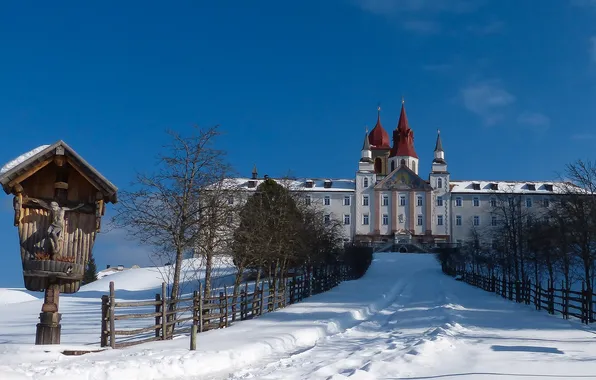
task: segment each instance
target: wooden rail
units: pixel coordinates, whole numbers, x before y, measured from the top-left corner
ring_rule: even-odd
[[[109,295],[102,296],[101,338],[100,345],[104,347],[120,348],[153,341],[171,339],[176,335],[192,332],[194,324],[198,333],[210,330],[228,327],[237,321],[251,319],[301,301],[309,296],[328,291],[343,281],[355,279],[348,267],[342,265],[312,268],[299,275],[294,275],[285,279],[277,289],[269,287],[268,281],[264,280],[259,283],[244,282],[239,288],[237,294],[230,293],[228,286],[216,290],[208,297],[204,297],[200,287],[189,296],[182,297],[173,301],[167,297],[166,284],[162,284],[161,294],[155,294],[155,300],[131,301],[116,301],[114,282],[110,282]],[[141,320],[142,319],[152,320],[146,327],[140,327],[118,330],[115,325],[117,321]],[[130,312],[130,309],[144,309],[138,312]],[[127,313],[117,311],[128,308]]]
[[[540,283],[532,284],[531,280],[517,281],[495,276],[490,277],[465,271],[456,273],[465,282],[513,301],[535,306],[536,310],[545,310],[550,314],[559,314],[567,320],[571,317],[579,319],[583,323],[587,324],[595,321],[595,311],[596,295],[592,289],[588,289],[582,281],[582,291],[565,288],[563,281],[558,288],[549,279],[545,288]],[[448,271],[452,275],[455,271]]]

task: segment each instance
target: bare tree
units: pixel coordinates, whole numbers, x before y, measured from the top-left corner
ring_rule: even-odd
[[[165,146],[166,150],[165,154],[159,154],[155,171],[149,174],[138,174],[129,191],[121,191],[119,206],[113,220],[116,226],[123,228],[134,238],[145,244],[152,246],[156,257],[171,264],[173,260],[172,286],[170,290],[170,298],[174,301],[179,298],[183,259],[192,255],[203,231],[218,227],[211,224],[219,223],[220,219],[201,218],[200,215],[209,215],[218,204],[200,201],[208,191],[213,194],[212,186],[222,181],[230,172],[229,165],[224,161],[225,153],[214,147],[215,140],[221,134],[217,126],[203,129],[197,127],[190,136],[184,137],[173,131],[168,132],[171,139],[170,144]],[[172,303],[170,309],[175,311],[176,305]]]
[[[583,265],[583,271],[582,276],[588,288],[592,290],[595,276],[594,263],[596,256],[596,162],[579,160],[566,166],[565,174],[568,179],[563,188],[563,193],[556,205],[556,211],[560,219],[566,223],[566,239],[569,244],[569,248]]]

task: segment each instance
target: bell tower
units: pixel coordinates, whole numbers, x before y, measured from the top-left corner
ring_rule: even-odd
[[[419,159],[414,147],[414,133],[409,125],[405,109],[404,101],[402,98],[402,105],[397,128],[393,132],[393,146],[391,149],[389,156],[389,173],[401,166],[405,166],[412,170],[414,173],[418,174],[419,164]]]

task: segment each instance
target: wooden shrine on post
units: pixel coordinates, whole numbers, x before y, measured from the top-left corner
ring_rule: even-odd
[[[60,315],[58,311],[60,293],[72,294],[79,290],[90,254],[105,211],[105,203],[117,203],[117,188],[90,165],[62,140],[51,145],[39,147],[9,163],[0,170],[0,183],[5,193],[14,195],[14,225],[18,227],[20,250],[25,288],[31,291],[46,291],[36,335],[36,344],[60,344]]]

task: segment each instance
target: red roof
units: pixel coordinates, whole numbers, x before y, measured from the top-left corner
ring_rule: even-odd
[[[394,144],[391,150],[389,157],[402,156],[408,156],[418,158],[414,146],[414,132],[410,129],[405,110],[405,107],[402,101],[402,106],[397,128],[393,132],[393,140]]]
[[[369,135],[369,142],[372,147],[378,149],[390,149],[390,140],[389,135],[386,130],[382,126],[380,120],[380,107],[378,110],[378,116],[377,121],[375,127],[371,131]]]

